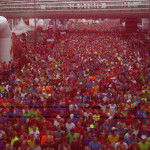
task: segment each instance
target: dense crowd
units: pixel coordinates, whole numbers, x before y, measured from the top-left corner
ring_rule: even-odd
[[[72,31],[77,31],[75,30],[80,31],[89,30],[94,31],[107,32],[111,32],[118,31],[121,27],[120,21],[119,19],[113,20],[108,19],[108,20],[99,21],[97,20],[99,22],[96,22],[96,21],[92,23],[93,22],[89,23],[88,21],[82,22],[74,23],[70,21],[71,22],[67,23],[67,30]]]
[[[133,34],[126,36],[115,33],[101,33],[97,34],[79,33],[68,34],[61,36],[59,42],[53,46],[48,43],[38,43],[35,50],[31,43],[24,42],[22,48],[18,67],[22,61],[23,63],[22,67],[17,69],[10,75],[9,80],[1,83],[0,88],[0,150],[48,150],[52,149],[57,150],[129,150],[150,150],[150,79],[150,44],[145,34]]]

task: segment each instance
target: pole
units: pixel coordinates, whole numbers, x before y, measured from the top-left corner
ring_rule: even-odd
[[[150,0],[149,1],[149,17],[148,28],[148,32],[150,28]]]
[[[34,50],[36,50],[37,44],[37,36],[36,23],[36,5],[35,1],[37,0],[34,0],[34,28],[35,26],[34,35]]]

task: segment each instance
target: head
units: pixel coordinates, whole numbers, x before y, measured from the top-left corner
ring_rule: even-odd
[[[61,126],[59,124],[57,127],[57,131],[60,131],[61,130]]]
[[[123,123],[121,121],[119,124],[119,128],[123,128]]]
[[[27,143],[24,139],[21,144],[21,147],[24,149],[26,149],[27,145]]]
[[[10,143],[7,143],[5,146],[5,150],[10,150],[11,146]]]
[[[33,126],[33,131],[36,132],[36,126]]]
[[[74,135],[74,129],[71,129],[70,132],[71,135]]]
[[[142,135],[141,138],[142,143],[146,143],[147,139],[146,135]]]
[[[133,132],[132,128],[129,128],[128,131],[129,135],[132,135],[132,130]]]
[[[47,137],[47,141],[50,142],[51,142],[51,136],[49,134]]]
[[[107,118],[105,121],[105,125],[109,125],[109,120]]]
[[[24,135],[20,135],[19,140],[19,141],[23,141],[24,139]],[[34,136],[34,135],[33,134],[33,136]]]
[[[112,127],[111,132],[114,137],[116,134],[116,128],[114,127]]]
[[[131,145],[131,149],[134,150],[140,150],[139,147],[138,143],[132,143]]]
[[[31,134],[30,137],[30,138],[33,142],[34,138],[34,134]]]
[[[145,125],[143,125],[143,131],[146,131],[147,130],[147,126]]]
[[[92,135],[89,131],[87,134],[87,138],[91,139],[90,138],[92,137]]]
[[[62,140],[62,144],[65,145],[69,142],[68,141],[66,137],[65,136]]]
[[[38,139],[35,139],[35,145],[38,146],[40,142]]]
[[[119,140],[122,145],[124,141],[124,138],[122,136]]]
[[[97,135],[96,137],[95,135],[93,138],[94,143],[96,143],[98,139]]]
[[[78,143],[78,137],[74,136],[74,143]]]
[[[69,125],[71,123],[71,119],[69,117],[68,121]]]

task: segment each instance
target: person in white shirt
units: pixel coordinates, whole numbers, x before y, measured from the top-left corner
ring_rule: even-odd
[[[3,135],[7,134],[1,129],[0,130],[0,141],[2,139]]]
[[[101,109],[102,110],[106,110],[106,105],[102,100],[99,105]]]
[[[34,138],[39,140],[40,138],[40,132],[36,130],[36,126],[33,126],[33,130],[29,133],[29,136],[33,134],[34,136]]]
[[[84,112],[84,117],[88,118],[90,115],[94,115],[90,112],[90,109],[86,109],[86,112]]]
[[[70,130],[75,128],[75,124],[72,122],[71,121],[70,117],[65,125],[66,128],[68,133],[70,132]]]
[[[78,107],[75,103],[74,101],[72,105],[71,103],[69,106],[69,110],[72,111],[75,107],[75,110],[78,110]]]
[[[109,107],[110,109],[112,114],[114,115],[116,113],[117,105],[113,103],[115,102],[113,101],[112,100],[110,105],[109,103]]]
[[[119,142],[116,143],[114,147],[116,148],[114,149],[118,149],[121,148],[123,150],[127,150],[128,148],[128,147],[127,143],[124,142],[124,138],[120,138]]]

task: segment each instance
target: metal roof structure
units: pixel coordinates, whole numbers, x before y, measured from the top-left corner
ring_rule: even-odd
[[[63,18],[65,17],[80,18],[86,17],[84,18],[97,17],[107,17],[109,18],[121,16],[131,17],[132,15],[136,15],[140,17],[148,17],[149,15],[149,7],[150,5],[148,0],[89,0],[91,1],[83,0],[81,1],[79,0],[31,0],[1,0],[0,3],[0,15],[9,18],[22,18],[20,17],[27,18],[32,18],[36,16],[36,17],[41,18]]]

